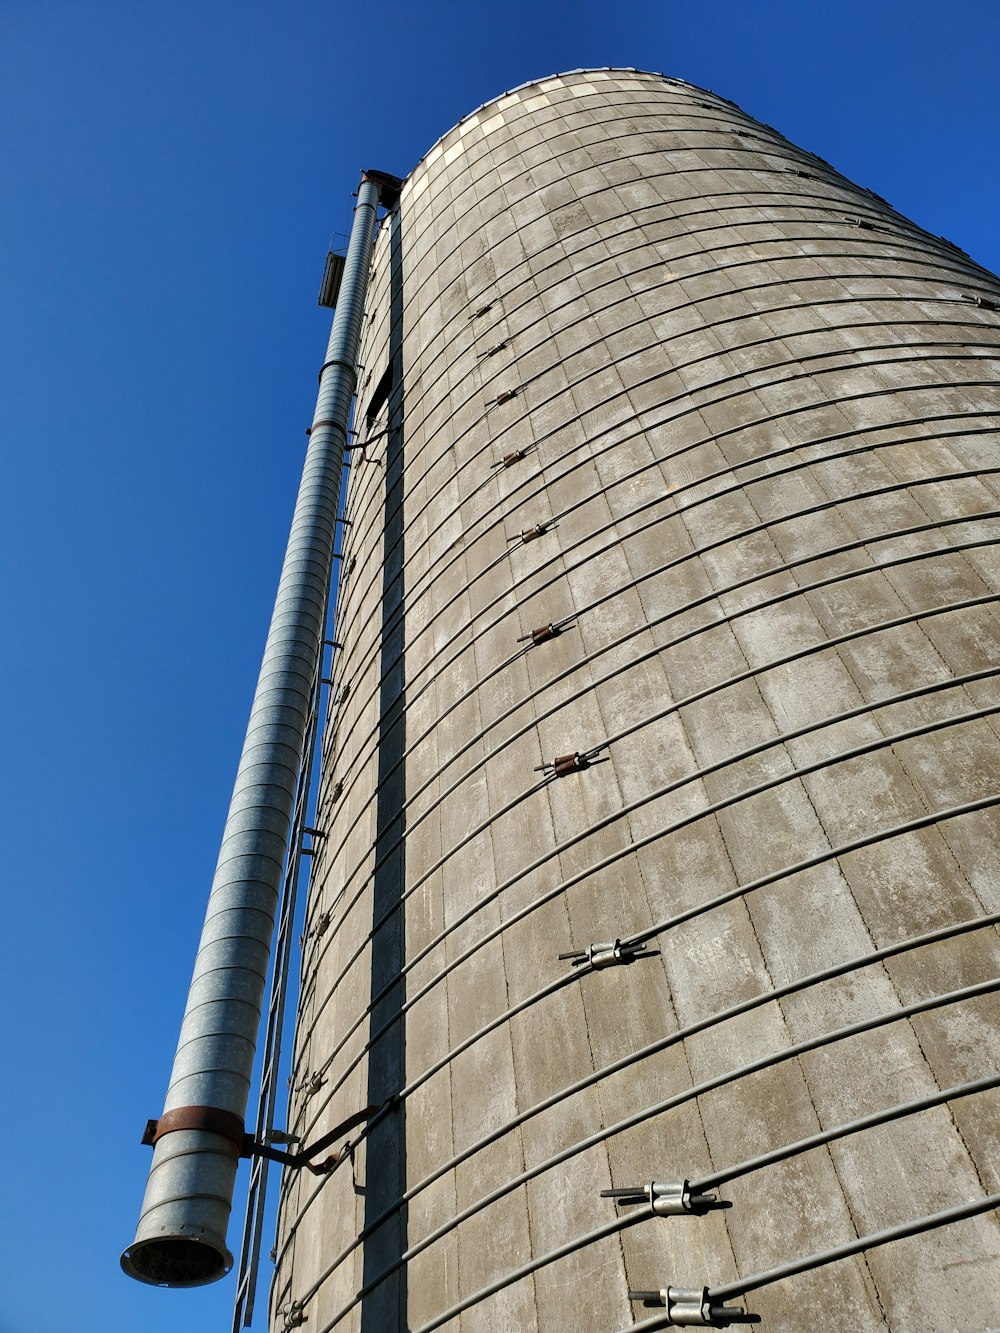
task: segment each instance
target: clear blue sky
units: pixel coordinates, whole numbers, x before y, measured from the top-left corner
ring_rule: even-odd
[[[330,233],[347,228],[359,167],[405,173],[446,129],[481,102],[529,79],[580,66],[632,65],[680,76],[724,94],[996,270],[1000,265],[996,220],[999,5],[995,0],[669,0],[458,2],[263,0],[0,0],[0,273],[4,336],[0,389],[5,451],[0,532],[4,598],[2,815],[7,907],[1,981],[6,1032],[0,1116],[4,1153],[0,1333],[225,1333],[234,1283],[179,1294],[144,1288],[120,1276],[117,1253],[132,1237],[149,1155],[137,1138],[162,1098],[284,544],[329,318],[314,302]]]

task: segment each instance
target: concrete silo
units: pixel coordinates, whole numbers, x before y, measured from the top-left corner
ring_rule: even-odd
[[[617,1329],[642,1320],[711,1321],[726,1302],[759,1314],[766,1329],[985,1329],[1000,1324],[997,1205],[997,656],[1000,283],[959,251],[720,97],[657,75],[602,69],[549,78],[490,102],[443,137],[410,176],[376,240],[356,412],[333,699],[325,736],[289,1129],[307,1140],[366,1104],[387,1104],[346,1165],[324,1180],[289,1172],[283,1184],[271,1326],[332,1329]]]
[[[284,1173],[270,1314],[272,1330],[598,1330],[723,1321],[734,1307],[759,1315],[763,1329],[938,1330],[1000,1327],[998,1203],[998,674],[1000,282],[959,251],[720,97],[656,74],[602,69],[543,79],[485,105],[442,138],[407,179],[376,235],[361,347],[329,713],[324,734],[287,1129],[308,1143],[367,1106],[372,1112],[335,1171]]]

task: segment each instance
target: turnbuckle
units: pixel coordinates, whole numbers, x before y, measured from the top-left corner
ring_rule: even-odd
[[[678,1182],[651,1182],[647,1185],[641,1186],[615,1188],[601,1191],[601,1198],[614,1198],[619,1206],[626,1207],[647,1203],[655,1215],[677,1215],[703,1212],[720,1204],[715,1193],[692,1193],[689,1181],[685,1180]]]
[[[646,944],[636,944],[622,943],[621,939],[617,939],[612,942],[592,944],[585,949],[568,951],[558,954],[558,960],[571,960],[573,968],[587,966],[596,970],[619,964],[626,963],[645,952],[647,948]],[[614,1193],[603,1192],[605,1197],[612,1197]]]
[[[654,1291],[628,1290],[629,1300],[641,1301],[646,1305],[666,1306],[667,1320],[670,1325],[709,1326],[726,1323],[735,1319],[741,1322],[745,1319],[745,1312],[740,1308],[714,1304],[711,1300],[708,1288],[692,1289],[669,1287]]]

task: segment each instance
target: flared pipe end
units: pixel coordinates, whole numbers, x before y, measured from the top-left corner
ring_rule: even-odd
[[[169,1288],[195,1287],[209,1284],[226,1276],[233,1268],[233,1257],[226,1246],[185,1235],[176,1235],[137,1240],[124,1250],[120,1260],[121,1268],[126,1275],[146,1284]]]

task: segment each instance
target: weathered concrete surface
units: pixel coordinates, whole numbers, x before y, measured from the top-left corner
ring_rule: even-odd
[[[1000,910],[999,806],[960,811],[998,793],[998,676],[1000,654],[997,425],[1000,414],[1000,317],[965,296],[999,296],[997,279],[719,97],[658,76],[602,70],[543,80],[490,103],[443,137],[407,180],[400,207],[403,302],[394,309],[389,225],[378,236],[357,421],[364,437],[386,430],[391,406],[369,410],[402,328],[402,452],[377,437],[351,472],[334,709],[326,730],[318,819],[324,832],[309,903],[290,1123],[308,1139],[358,1108],[395,1059],[404,1098],[392,1121],[331,1178],[286,1180],[271,1327],[302,1299],[310,1333],[370,1326],[421,1329],[461,1302],[450,1329],[617,1330],[643,1317],[627,1289],[721,1285],[997,1190],[998,1092],[966,1096],[737,1175],[718,1189],[728,1207],[697,1217],[654,1218],[595,1243],[584,1238],[617,1215],[602,1188],[710,1175],[819,1132],[1000,1070],[996,996],[990,993],[840,1038],[837,1030],[997,976],[1000,947],[992,925],[867,963],[873,951]],[[746,1298],[764,1330],[983,1330],[1000,1326],[1000,1234],[992,1213],[770,1284]],[[658,927],[646,957],[606,971],[574,970],[557,954]],[[371,978],[400,948],[404,983],[386,1000]],[[573,751],[593,752],[591,766],[556,780],[539,767]],[[551,621],[563,632],[536,647],[523,641]],[[391,725],[392,700],[405,689],[405,725]],[[842,976],[795,985],[833,966]]]

